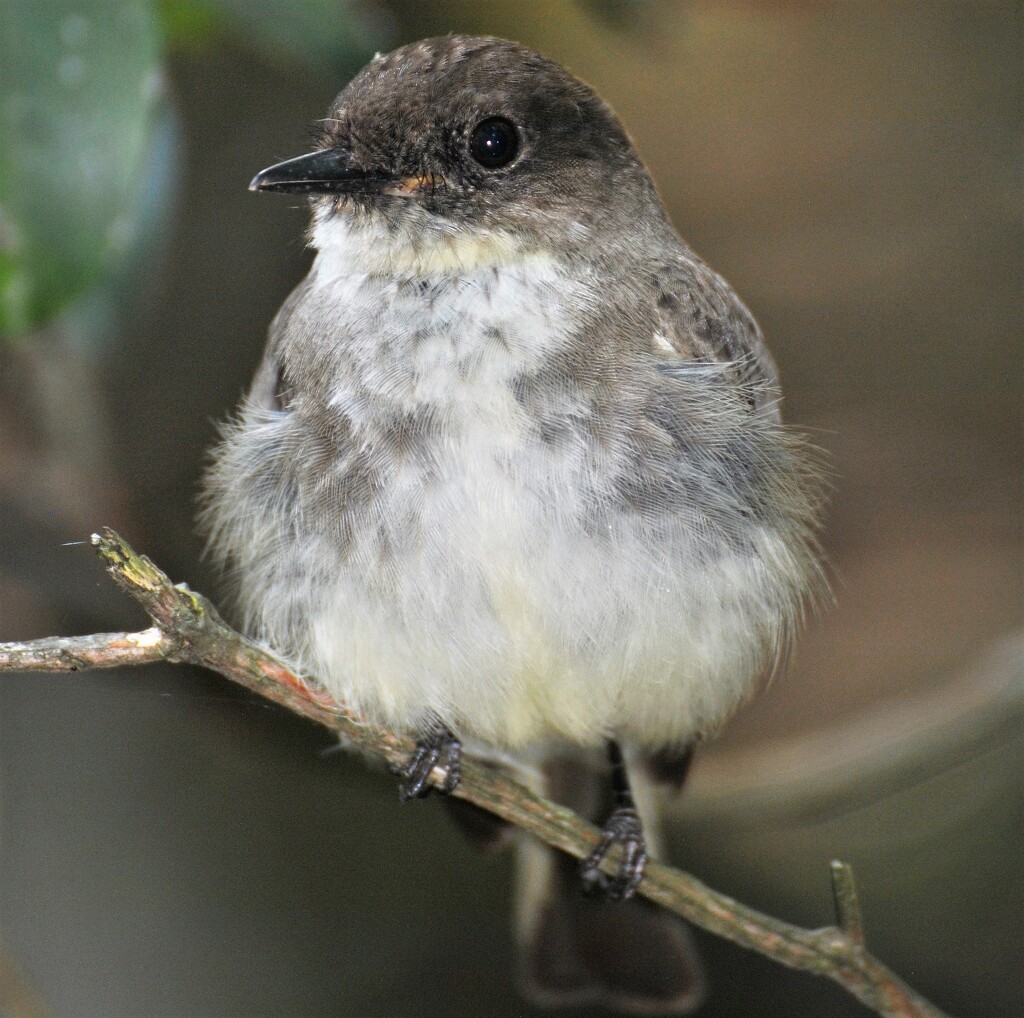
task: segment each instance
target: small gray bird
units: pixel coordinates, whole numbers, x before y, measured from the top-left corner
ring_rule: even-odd
[[[776,372],[753,318],[727,285],[680,240],[624,129],[604,102],[563,68],[518,45],[493,38],[453,36],[420,42],[375,58],[336,99],[314,152],[261,171],[252,189],[310,195],[314,265],[275,317],[257,379],[213,454],[205,485],[204,519],[213,553],[236,583],[240,612],[249,630],[374,722],[415,736],[419,748],[403,774],[405,798],[426,793],[435,767],[456,787],[462,748],[514,765],[527,781],[604,826],[604,839],[581,871],[535,845],[525,845],[520,920],[528,988],[547,1003],[595,1001],[644,1013],[682,1013],[700,1002],[703,980],[681,923],[632,896],[656,842],[651,784],[681,784],[695,742],[718,727],[780,659],[821,575],[816,536],[824,498],[815,456],[801,437],[780,424]],[[498,841],[498,828],[451,799],[462,826],[480,842]],[[623,847],[617,877],[605,879],[598,865],[615,844]]]

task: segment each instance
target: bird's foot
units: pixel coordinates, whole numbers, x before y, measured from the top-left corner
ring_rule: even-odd
[[[625,900],[633,896],[641,882],[647,862],[647,854],[641,821],[636,809],[631,806],[620,806],[613,811],[604,826],[601,840],[592,853],[582,860],[580,871],[587,890],[603,890],[611,900]],[[616,844],[622,850],[616,875],[609,877],[602,872],[601,863]]]
[[[404,767],[398,768],[397,773],[404,779],[398,792],[402,801],[425,797],[435,788],[431,781],[431,776],[436,767],[441,767],[445,772],[444,782],[438,790],[445,794],[451,794],[457,787],[461,777],[461,742],[447,729],[439,728],[432,731],[419,740],[409,761]]]

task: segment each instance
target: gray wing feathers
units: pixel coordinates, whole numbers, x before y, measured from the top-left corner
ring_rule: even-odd
[[[660,358],[659,368],[668,375],[705,376],[739,384],[746,389],[752,408],[777,418],[779,393],[776,367],[754,318],[725,281],[696,257],[682,257],[660,267],[655,276],[657,333],[653,345],[655,355]]]
[[[286,387],[278,348],[280,339],[286,331],[290,318],[309,290],[310,285],[307,277],[295,287],[286,299],[272,321],[268,331],[268,338],[263,357],[248,393],[248,401],[251,405],[266,410],[281,410],[287,401]]]

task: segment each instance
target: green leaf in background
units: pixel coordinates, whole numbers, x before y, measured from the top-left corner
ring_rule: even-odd
[[[248,37],[262,50],[270,55],[298,62],[333,79],[346,78],[366,61],[384,36],[383,22],[376,24],[372,4],[347,0],[206,0],[201,6],[208,6],[220,14],[224,23]]]
[[[48,320],[94,284],[115,272],[130,252],[140,227],[142,180],[163,91],[160,27],[146,0],[4,0],[0,22],[0,335],[10,337]]]
[[[187,52],[199,51],[216,42],[224,34],[223,16],[213,5],[212,0],[159,0],[158,8],[166,41],[169,48]]]

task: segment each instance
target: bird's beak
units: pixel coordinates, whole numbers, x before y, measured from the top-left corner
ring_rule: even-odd
[[[254,177],[249,186],[250,191],[264,191],[318,194],[336,193],[351,194],[374,192],[378,193],[393,182],[392,178],[354,167],[351,152],[343,148],[329,148],[287,160],[263,170]]]

